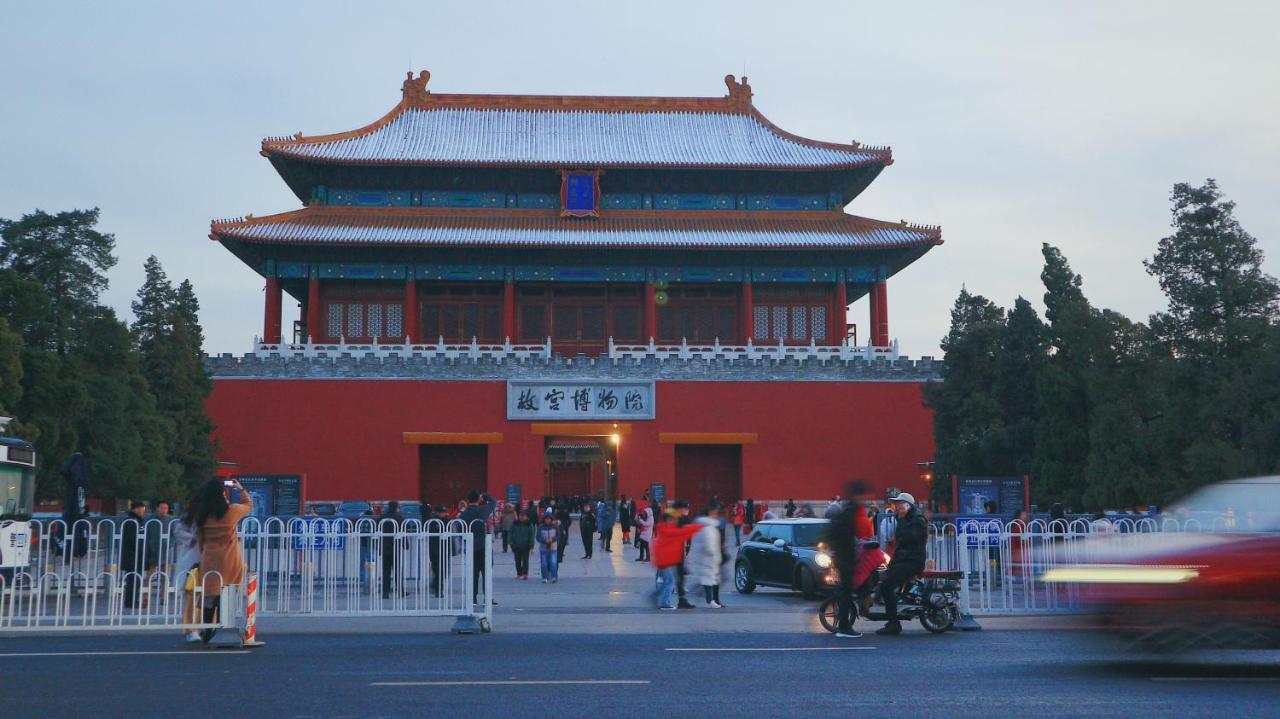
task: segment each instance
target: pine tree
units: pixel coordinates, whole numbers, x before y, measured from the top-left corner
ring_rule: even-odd
[[[1153,315],[1150,327],[1172,357],[1160,401],[1169,420],[1161,423],[1160,446],[1173,457],[1168,467],[1180,490],[1188,490],[1213,480],[1275,472],[1279,461],[1274,420],[1280,413],[1280,367],[1274,358],[1280,349],[1276,320],[1280,284],[1262,271],[1263,253],[1234,216],[1234,203],[1225,199],[1212,179],[1198,187],[1180,182],[1171,193],[1173,234],[1160,240],[1155,254],[1144,266],[1157,279],[1169,302],[1167,311]]]
[[[1037,380],[1038,409],[1034,436],[1036,456],[1033,466],[1033,495],[1042,506],[1058,501],[1074,508],[1083,508],[1085,468],[1089,451],[1089,425],[1092,409],[1089,393],[1088,377],[1099,337],[1096,312],[1083,295],[1080,276],[1073,273],[1066,259],[1057,248],[1044,244],[1042,248],[1045,264],[1041,276],[1046,291],[1044,297],[1048,322],[1047,336],[1052,352]]]
[[[94,492],[101,496],[150,499],[180,490],[180,468],[169,459],[176,438],[173,423],[159,410],[140,365],[140,355],[135,352],[129,329],[107,308],[101,307],[85,324],[86,340],[83,351],[74,358],[78,374],[82,378],[88,399],[86,409],[77,417],[76,426],[80,439],[78,448],[85,452],[93,468]]]
[[[1038,409],[1037,383],[1047,357],[1046,329],[1029,301],[1019,296],[1009,314],[1001,339],[1000,353],[997,358],[996,374],[992,391],[1001,408],[1005,432],[1004,444],[1006,457],[998,473],[1020,475],[1031,474],[1035,452],[1035,427]]]
[[[1156,277],[1169,302],[1169,309],[1152,317],[1152,328],[1180,357],[1198,360],[1236,357],[1251,344],[1266,340],[1268,326],[1276,317],[1280,287],[1275,279],[1262,272],[1263,255],[1254,238],[1244,231],[1234,216],[1235,203],[1223,199],[1215,181],[1210,179],[1200,188],[1179,182],[1171,194],[1174,234],[1160,240],[1155,257],[1143,263],[1150,274]]]
[[[49,320],[32,329],[37,334],[24,337],[28,344],[50,348],[63,355],[75,344],[82,322],[92,315],[99,294],[109,286],[105,272],[115,265],[113,235],[95,229],[100,212],[95,208],[90,210],[73,210],[52,215],[38,210],[15,221],[0,219],[0,266],[36,282],[42,288],[50,303]]]
[[[1000,343],[1004,322],[1003,310],[984,297],[972,294],[962,289],[952,309],[950,331],[940,344],[945,354],[941,382],[925,386],[926,405],[934,410],[935,460],[935,477],[947,477],[953,474],[988,474],[997,462],[1004,430],[1001,409],[991,392],[995,381]],[[934,483],[934,500],[950,502],[949,483],[939,481]]]
[[[130,328],[137,346],[146,355],[172,331],[174,306],[176,295],[156,255],[150,255],[144,263],[144,282],[131,306],[135,319]]]
[[[173,442],[167,452],[168,461],[180,468],[179,489],[190,489],[211,475],[216,463],[210,437],[214,427],[204,411],[204,404],[213,386],[203,365],[202,331],[198,322],[198,302],[190,282],[184,280],[175,292],[156,256],[150,256],[144,265],[145,279],[132,306],[135,318],[131,331],[142,362],[142,371],[156,399],[157,408],[173,428]]]

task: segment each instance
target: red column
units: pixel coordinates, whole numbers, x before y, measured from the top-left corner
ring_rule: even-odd
[[[266,277],[263,341],[267,343],[279,343],[281,339],[282,291],[278,279],[274,277]]]
[[[316,277],[311,277],[309,281],[305,323],[306,323],[307,342],[323,342],[324,338],[320,321],[320,280]]]
[[[872,288],[870,296],[870,303],[871,309],[870,316],[871,326],[870,337],[873,345],[879,347],[889,346],[889,334],[887,300],[887,283],[882,281],[875,284]]]
[[[742,335],[741,343],[745,344],[749,340],[754,341],[754,311],[753,288],[751,282],[743,282],[741,291]]]
[[[416,279],[410,278],[405,282],[403,315],[404,325],[404,332],[411,343],[421,341],[419,337],[418,303]],[[388,338],[392,339],[404,339],[402,338]]]
[[[515,327],[515,300],[514,283],[511,279],[504,282],[503,299],[503,332],[506,339],[513,342],[517,341]]]
[[[644,314],[644,332],[645,336],[644,341],[647,342],[651,339],[656,339],[657,329],[657,321],[656,312],[657,308],[656,297],[656,290],[655,285],[651,282],[646,282],[644,292],[644,301],[645,305]]]
[[[847,290],[845,282],[841,280],[836,283],[835,288],[832,317],[831,344],[837,346],[844,344],[847,334]]]

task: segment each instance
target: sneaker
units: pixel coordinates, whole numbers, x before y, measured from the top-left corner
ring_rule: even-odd
[[[545,578],[543,578],[542,581],[543,584],[549,583],[549,580]]]
[[[201,637],[198,631],[192,631],[184,634],[184,641],[188,643],[196,643],[201,642]]]
[[[686,600],[682,600],[677,606],[677,608],[682,609],[696,609],[696,606]]]
[[[558,576],[557,578],[553,578],[551,579],[551,583],[557,583],[558,581]]]
[[[670,611],[675,610],[678,608],[674,606],[661,606],[660,605],[659,610],[664,611]]]
[[[718,602],[713,600],[706,605],[710,608],[724,608],[723,605]]]
[[[890,622],[876,632],[877,635],[898,635],[902,633],[902,627],[900,622]]]
[[[845,630],[839,631],[834,635],[839,638],[860,638],[864,635],[855,629]]]

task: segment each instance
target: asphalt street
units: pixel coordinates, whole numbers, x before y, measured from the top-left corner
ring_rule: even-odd
[[[782,716],[990,716],[995,712],[1040,717],[1131,717],[1137,714],[1180,717],[1274,717],[1280,700],[1280,652],[1224,653],[1160,660],[1128,656],[1084,631],[1080,616],[982,618],[983,631],[929,635],[914,622],[900,638],[875,637],[838,639],[818,627],[814,603],[781,589],[740,595],[725,586],[726,609],[657,612],[648,596],[654,571],[625,546],[619,551],[566,562],[557,584],[515,581],[509,553],[495,556],[495,611],[492,635],[450,635],[450,618],[263,616],[257,626],[266,646],[255,650],[193,648],[180,643],[175,633],[60,636],[0,635],[0,716],[166,717],[187,715],[247,717],[476,717],[524,715],[570,717],[729,716],[748,718]]]
[[[718,716],[884,716],[905,714],[980,716],[1011,710],[1031,716],[1131,717],[1137,712],[1157,716],[1274,716],[1280,696],[1280,669],[1274,654],[1218,656],[1169,663],[1113,655],[1079,631],[993,630],[932,636],[916,628],[901,637],[843,640],[820,633],[763,633],[610,635],[576,633],[457,636],[435,632],[417,635],[281,635],[259,650],[187,649],[166,636],[7,638],[0,645],[1,700],[8,716],[174,716],[192,714],[246,717],[498,716],[543,711],[555,717],[648,715],[673,705]]]

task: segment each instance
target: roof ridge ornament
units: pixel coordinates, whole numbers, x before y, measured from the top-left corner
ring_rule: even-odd
[[[752,90],[748,82],[747,76],[743,74],[741,82],[738,82],[733,74],[729,74],[725,76],[724,80],[728,89],[727,103],[736,109],[747,111],[752,106]]]
[[[431,75],[429,71],[424,69],[420,71],[417,78],[414,78],[412,70],[406,73],[406,78],[402,85],[402,92],[405,101],[410,104],[418,104],[427,101],[430,94],[427,88]]]

